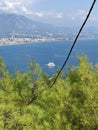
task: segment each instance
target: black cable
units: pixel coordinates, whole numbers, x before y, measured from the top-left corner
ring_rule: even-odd
[[[57,75],[52,83],[52,85],[50,81],[49,87],[44,89],[39,92],[39,94],[37,94],[26,104],[29,105],[30,104],[37,99],[38,96],[41,95],[41,94],[43,91],[49,89],[47,88],[52,88],[53,86],[56,82],[60,74],[67,62],[71,54],[77,40],[80,34],[88,19],[91,13],[91,11],[92,11],[95,4],[96,0],[94,0],[88,13],[85,20],[84,21],[75,39],[72,45],[71,49],[70,49],[66,59],[65,60],[62,66]]]
[[[49,88],[50,88],[54,85],[58,78],[64,67],[69,59],[69,58],[76,43],[79,36],[87,21],[91,13],[91,11],[92,11],[95,4],[96,0],[94,0],[87,15],[78,33],[72,45],[71,49],[70,49],[68,54],[64,62],[57,75],[54,79],[53,83],[51,84],[50,84]]]

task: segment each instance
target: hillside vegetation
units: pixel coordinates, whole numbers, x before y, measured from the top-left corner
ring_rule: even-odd
[[[66,75],[62,73],[56,83],[52,88],[48,88],[49,84],[53,79],[50,80],[47,74],[42,74],[41,71],[40,67],[34,62],[30,62],[29,68],[28,72],[24,73],[17,70],[13,75],[10,75],[2,59],[0,59],[0,130],[98,130],[98,64],[94,65],[92,63],[88,62],[88,60],[86,56],[82,55],[83,56],[78,56],[78,65],[74,67],[68,67]],[[52,77],[54,78],[56,74]]]

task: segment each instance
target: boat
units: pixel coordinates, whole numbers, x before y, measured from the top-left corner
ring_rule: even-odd
[[[50,62],[46,65],[51,68],[51,67],[55,67],[56,66],[55,63],[51,62]]]

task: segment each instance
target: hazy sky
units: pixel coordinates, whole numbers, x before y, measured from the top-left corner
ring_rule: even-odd
[[[34,20],[41,21],[48,23],[52,23],[52,24],[64,26],[71,25],[77,25],[81,24],[85,17],[93,1],[94,0],[0,0],[0,12],[15,13],[24,15],[29,17],[30,18]],[[88,25],[98,25],[98,1],[97,1],[91,16],[88,22]]]

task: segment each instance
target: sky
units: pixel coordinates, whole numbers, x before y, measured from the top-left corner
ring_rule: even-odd
[[[0,0],[0,13],[14,13],[18,14],[23,15],[33,20],[39,21],[43,22],[48,23],[59,26],[76,26],[82,24],[83,20],[84,20],[91,5],[93,1],[94,0]],[[95,25],[98,26],[98,2],[97,0],[92,13],[87,24],[91,26]]]

